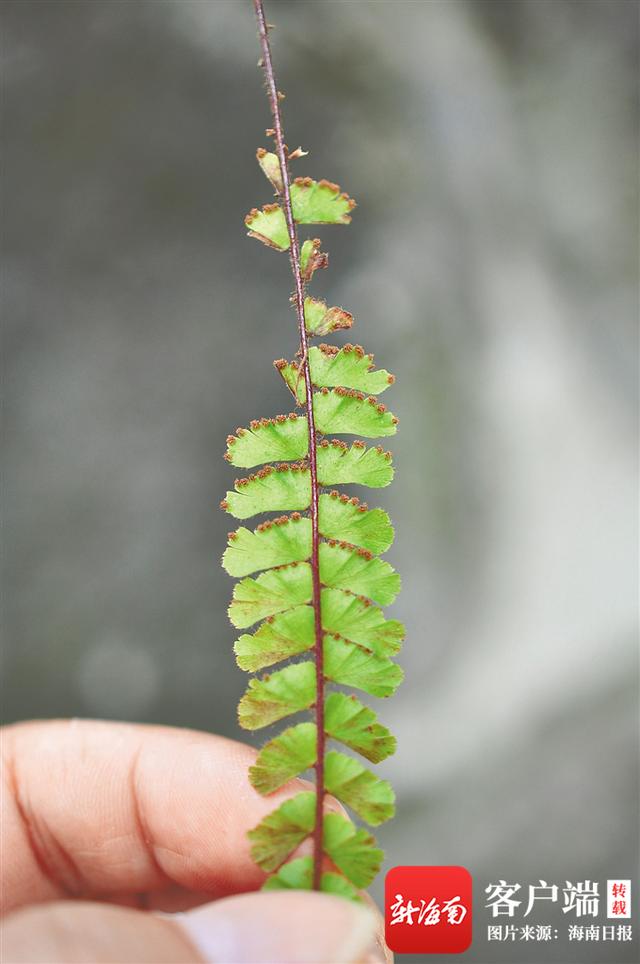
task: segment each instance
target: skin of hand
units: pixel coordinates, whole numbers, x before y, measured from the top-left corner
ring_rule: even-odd
[[[257,892],[265,877],[251,859],[246,832],[274,808],[309,784],[297,779],[266,800],[253,790],[246,775],[256,752],[241,743],[194,731],[104,722],[74,720],[18,724],[2,730],[2,812],[0,866],[3,964],[202,964],[337,964],[393,962],[383,940],[381,918],[369,898],[361,905],[325,894],[296,891]],[[340,805],[329,797],[327,807],[340,810]]]

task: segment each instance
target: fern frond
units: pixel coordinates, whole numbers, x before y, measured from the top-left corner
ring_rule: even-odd
[[[262,0],[254,0],[274,125],[275,153],[259,148],[257,161],[275,191],[276,202],[251,211],[245,220],[250,235],[276,250],[290,253],[300,345],[295,360],[274,362],[299,411],[256,420],[228,437],[225,458],[233,466],[257,471],[236,480],[220,506],[238,520],[284,512],[250,529],[242,526],[231,532],[221,565],[238,580],[228,612],[232,624],[241,632],[234,645],[238,666],[250,673],[272,672],[251,679],[238,707],[239,726],[254,731],[310,710],[314,720],[295,721],[263,746],[248,774],[252,785],[261,794],[270,795],[313,768],[316,787],[286,800],[249,833],[252,857],[267,875],[265,889],[320,889],[355,901],[377,873],[383,856],[373,836],[342,814],[324,811],[324,798],[330,792],[360,819],[376,826],[394,815],[394,795],[391,786],[343,749],[327,749],[329,740],[375,764],[395,752],[396,738],[357,697],[330,687],[349,687],[374,697],[388,698],[402,681],[403,673],[395,661],[406,631],[400,621],[386,618],[381,608],[395,601],[401,580],[391,565],[377,557],[391,546],[395,534],[387,513],[333,487],[356,484],[378,489],[393,481],[392,456],[380,445],[367,445],[362,439],[380,439],[396,434],[398,420],[377,398],[395,381],[386,368],[375,369],[372,356],[357,344],[310,346],[313,338],[352,327],[351,312],[306,294],[305,287],[329,261],[317,237],[300,244],[296,226],[308,224],[348,224],[355,202],[331,181],[289,177],[289,161],[302,155],[301,149],[290,155],[285,145]],[[314,854],[298,858],[294,852],[310,837]],[[332,436],[356,436],[350,444]]]

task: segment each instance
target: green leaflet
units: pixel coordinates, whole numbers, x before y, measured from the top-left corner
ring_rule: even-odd
[[[328,265],[328,255],[320,251],[321,241],[318,239],[306,239],[302,246],[300,256],[302,277],[305,282],[310,281],[315,271],[319,269],[325,269]]]
[[[394,379],[386,370],[373,368],[373,356],[365,353],[361,346],[347,344],[340,348],[325,345],[318,348],[312,347],[309,353],[310,368],[313,384],[319,387],[331,387],[342,386],[360,391],[366,394],[377,395],[383,392],[393,383]]]
[[[262,619],[311,601],[312,595],[311,567],[304,561],[264,572],[255,579],[247,577],[236,584],[228,612],[231,623],[238,629],[246,628]],[[400,588],[400,577],[389,563],[373,557],[366,551],[321,542],[320,549],[320,579],[325,586],[348,590],[384,606],[393,602]]]
[[[315,665],[311,662],[305,662],[290,665],[262,679],[252,679],[238,706],[238,724],[245,729],[259,729],[299,711],[310,708],[315,699]]]
[[[329,636],[324,637],[324,671],[327,678],[335,683],[356,688],[378,697],[386,697],[393,694],[403,679],[403,673],[400,667],[385,657],[379,657],[369,653],[357,646]]]
[[[252,845],[251,854],[256,863],[267,872],[276,870],[313,830],[315,810],[315,792],[303,792],[286,801],[266,817],[248,835]],[[376,845],[376,841],[367,831],[355,828],[349,819],[335,813],[326,813],[323,822],[323,847],[328,856],[356,887],[366,887],[372,881],[379,869],[383,853]]]
[[[247,578],[236,584],[228,612],[231,623],[238,629],[245,628],[260,620],[304,603],[310,602],[312,597],[311,567],[306,563],[293,563],[284,568],[272,570],[263,573],[255,579]]]
[[[321,581],[327,586],[336,588],[347,589],[359,595],[366,597],[383,606],[391,604],[400,590],[400,577],[390,564],[377,558],[372,558],[366,550],[356,549],[323,543],[320,546],[320,571]]]
[[[396,751],[396,739],[385,727],[378,722],[375,713],[363,704],[352,694],[348,695],[340,692],[333,692],[327,698],[325,704],[325,728],[327,735],[349,747],[374,763],[381,762]]]
[[[220,506],[236,518],[243,519],[262,512],[298,510],[308,509],[311,500],[310,469],[302,463],[285,463],[274,466],[266,466],[258,472],[246,478],[236,480],[234,490],[227,493]],[[380,448],[365,448],[364,443],[354,442],[350,448],[343,442],[335,439],[330,442],[323,439],[317,450],[317,459],[319,484],[325,486],[353,483],[376,487],[387,486],[393,476],[390,453],[386,453]]]
[[[269,794],[283,786],[292,778],[296,777],[316,763],[316,751],[317,729],[314,723],[307,722],[298,724],[289,728],[265,745],[259,753],[255,763],[249,770],[250,781],[256,790],[263,794]]]
[[[316,793],[312,792],[303,792],[288,800],[262,820],[260,824],[248,833],[251,844],[251,856],[258,865],[267,872],[276,870],[306,837],[311,833],[314,823]]]
[[[245,468],[268,462],[300,460],[308,455],[308,433],[306,416],[292,415],[280,415],[273,419],[254,420],[248,429],[242,427],[227,439],[228,448],[225,457],[232,465]],[[317,431],[323,434],[356,434],[371,438],[393,435],[396,431],[397,419],[372,396],[368,397],[352,390],[338,388],[331,390],[325,388],[314,394],[314,414]]]
[[[373,880],[379,871],[384,854],[377,846],[374,837],[363,829],[356,829],[349,819],[335,813],[326,813],[324,819],[323,844],[325,852],[333,862],[355,886],[362,888],[367,887]]]
[[[385,369],[373,369],[373,356],[365,353],[361,346],[348,344],[341,348],[325,345],[309,348],[309,364],[312,383],[316,387],[335,387],[340,386],[375,395],[382,393],[393,383],[394,379]],[[304,400],[304,381],[299,375],[299,370],[296,361],[277,365],[279,371],[288,387],[301,404]]]
[[[284,516],[271,522],[264,522],[253,531],[241,527],[229,535],[229,544],[222,557],[223,568],[232,576],[241,577],[256,571],[306,560],[311,553],[311,524],[309,519],[294,513],[289,517]],[[357,499],[333,494],[319,496],[319,528],[322,535],[329,539],[340,539],[376,554],[385,551],[393,540],[393,530],[386,512],[380,509],[368,510]]]
[[[327,753],[325,759],[325,785],[327,790],[343,803],[351,808],[363,819],[370,824],[376,826],[391,818],[394,814],[395,795],[389,782],[380,779],[354,759],[340,752],[332,750]]]
[[[294,180],[291,186],[291,192],[294,220],[300,224],[348,224],[351,220],[350,213],[356,206],[355,201],[342,191],[338,185],[326,180],[316,181],[307,177],[303,178],[299,177]]]
[[[363,442],[355,441],[349,446],[345,443],[336,439],[329,440],[323,439],[317,448],[317,463],[319,483],[325,486],[354,483],[376,488],[384,487],[392,481],[394,472],[390,452],[385,452],[382,447],[368,448]]]
[[[260,210],[255,208],[250,211],[245,218],[245,224],[249,230],[248,235],[257,239],[269,247],[282,251],[287,250],[290,244],[285,217],[282,209],[278,203],[271,203],[266,205]]]
[[[306,330],[310,336],[322,336],[337,330],[349,329],[353,324],[353,316],[340,307],[328,307],[324,301],[306,296],[304,303],[305,321]],[[305,397],[300,395],[297,373],[290,390],[300,399]]]
[[[295,889],[310,890],[312,886],[313,862],[311,856],[294,859],[282,866],[276,873],[269,877],[263,886],[262,890],[282,890]],[[361,898],[356,888],[351,885],[342,875],[331,872],[324,872],[321,878],[321,891],[360,902]]]
[[[385,620],[381,610],[361,598],[342,590],[326,588],[322,590],[321,599],[322,628],[326,633],[335,634],[370,650],[377,656],[388,656],[398,653],[404,634],[404,626],[398,620]],[[313,607],[306,605],[301,605],[268,618],[253,635],[243,634],[237,641],[234,648],[238,664],[242,669],[252,672],[268,667],[287,658],[298,655],[313,648],[315,639]]]
[[[271,152],[267,152],[264,148],[258,148],[256,155],[260,168],[271,183],[277,193],[281,193],[283,189],[283,183],[279,160],[276,154]]]
[[[339,186],[324,180],[318,182],[308,178],[296,178],[291,185],[291,197],[294,220],[300,224],[348,224],[351,220],[349,213],[355,206],[355,202],[345,194],[341,193]],[[249,230],[249,235],[261,241],[270,247],[283,251],[289,249],[289,239],[284,214],[279,204],[267,204],[260,210],[254,209],[245,217],[245,223]]]
[[[324,388],[315,394],[313,403],[316,429],[323,434],[355,434],[370,438],[389,436],[396,433],[398,419],[372,396],[368,396],[350,389],[336,388],[331,390]]]
[[[253,635],[244,634],[236,642],[234,649],[239,667],[250,672],[254,672],[311,649],[315,641],[313,608],[307,605],[299,606],[273,617],[268,618]]]
[[[225,457],[232,465],[242,468],[248,468],[268,462],[291,461],[307,458],[308,452],[308,432],[306,416],[298,416],[292,413],[271,419],[254,420],[248,428],[238,428],[235,435],[228,436]],[[396,431],[397,419],[372,396],[368,397],[352,390],[337,388],[332,390],[323,389],[314,394],[314,413],[317,430],[323,434],[356,434],[371,438],[393,435]]]
[[[310,470],[297,464],[284,463],[276,467],[268,466],[248,478],[235,481],[235,492],[228,491],[220,506],[236,518],[244,519],[259,513],[272,511],[303,510],[309,507],[311,499]]]
[[[256,571],[303,560],[309,557],[311,546],[311,524],[309,519],[294,515],[262,524],[252,532],[243,526],[229,535],[229,544],[222,557],[223,568],[232,576],[241,577]]]
[[[394,531],[387,513],[381,509],[370,510],[355,497],[350,499],[345,495],[340,496],[338,492],[319,496],[319,526],[321,534],[329,539],[337,539],[363,548],[375,554],[385,552],[393,542]]]
[[[281,415],[273,419],[252,420],[249,428],[238,428],[235,435],[228,436],[225,459],[238,468],[246,468],[272,461],[290,461],[305,458],[308,453],[308,437],[307,418],[291,414],[287,416]]]
[[[322,625],[325,632],[338,634],[345,639],[372,650],[378,656],[389,656],[398,653],[405,635],[405,629],[402,623],[397,620],[386,620],[381,610],[358,597],[337,589],[323,589],[321,596]]]
[[[316,764],[317,729],[314,723],[300,723],[286,730],[263,747],[249,772],[252,785],[263,795],[274,792]],[[396,740],[378,721],[374,713],[359,702],[355,696],[334,692],[329,695],[325,704],[325,735],[340,741],[375,764],[395,752]],[[358,762],[332,750],[325,759],[325,776],[327,789],[345,804],[351,807],[370,823],[375,824],[391,818],[394,798],[391,786],[384,781],[377,781],[386,788],[372,792],[372,802],[376,805],[374,820],[364,813],[359,802],[360,795],[367,799],[369,777],[362,777],[362,773],[368,773]]]

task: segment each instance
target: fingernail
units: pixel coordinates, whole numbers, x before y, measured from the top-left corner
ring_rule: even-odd
[[[209,964],[353,964],[364,961],[385,960],[376,954],[376,918],[368,908],[350,901],[324,894],[288,891],[280,893],[258,893],[223,899],[182,915],[174,922],[183,929],[203,960]]]

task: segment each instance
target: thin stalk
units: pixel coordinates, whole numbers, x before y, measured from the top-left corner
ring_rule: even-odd
[[[316,809],[313,839],[313,890],[320,890],[323,858],[323,816],[325,738],[324,723],[324,679],[319,550],[317,456],[317,439],[313,408],[313,393],[309,367],[308,344],[304,313],[304,286],[300,265],[300,249],[296,226],[293,217],[287,154],[284,138],[278,92],[274,72],[263,0],[254,0],[262,57],[262,62],[273,121],[275,148],[279,161],[283,185],[280,197],[285,216],[290,243],[289,256],[295,285],[294,300],[299,329],[301,362],[305,388],[305,403],[309,433],[309,459],[311,483],[311,513],[312,539],[311,560],[315,638],[316,693],[315,712],[317,731],[317,751],[315,768],[316,786]]]

